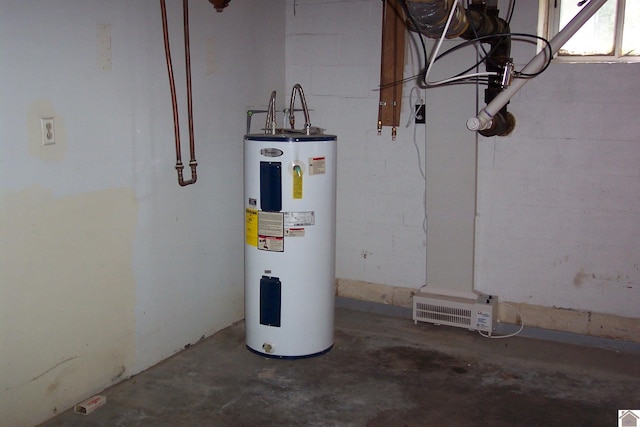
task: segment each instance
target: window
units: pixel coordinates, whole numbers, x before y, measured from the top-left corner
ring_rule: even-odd
[[[625,62],[640,61],[640,0],[608,0],[598,11],[558,52],[559,60],[598,62]],[[552,38],[561,29],[579,12],[581,8],[579,0],[548,0],[548,38]]]

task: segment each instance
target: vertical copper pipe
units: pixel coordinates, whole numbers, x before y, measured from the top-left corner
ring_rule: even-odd
[[[383,106],[383,102],[382,87],[381,89],[379,99],[378,114],[377,131],[377,135],[381,135],[383,121],[382,120],[383,114],[382,110]],[[384,43],[386,31],[385,20],[386,14],[387,0],[382,0],[382,23],[381,27],[382,37],[381,46],[384,46]],[[381,60],[381,85],[384,72],[384,62],[385,61]],[[384,56],[382,51],[381,55]]]
[[[298,82],[293,88],[290,100],[289,116],[289,120],[292,131],[295,129],[295,112],[294,108],[296,91],[299,93],[305,120],[305,130],[307,135],[309,135],[311,127],[310,118],[306,101],[302,87]]]
[[[165,53],[171,93],[174,124],[174,133],[176,153],[176,168],[178,175],[178,182],[180,186],[184,186],[194,184],[197,180],[197,171],[196,173],[197,162],[195,158],[195,148],[193,126],[192,97],[189,42],[188,15],[188,0],[183,0],[184,27],[185,37],[185,51],[187,83],[188,121],[189,131],[190,153],[190,160],[189,165],[191,169],[192,179],[184,181],[183,174],[184,166],[181,159],[181,149],[177,100],[170,50],[167,20],[165,0],[160,0],[162,18]]]

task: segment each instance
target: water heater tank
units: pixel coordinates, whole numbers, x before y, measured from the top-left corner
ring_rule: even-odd
[[[328,352],[333,345],[335,282],[336,147],[337,137],[332,135],[283,132],[278,134],[246,134],[244,140],[245,257],[245,307],[246,345],[252,351],[268,357],[295,358],[314,356]]]

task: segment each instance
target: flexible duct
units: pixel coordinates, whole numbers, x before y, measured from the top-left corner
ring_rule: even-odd
[[[442,34],[452,7],[456,8],[453,18],[447,31],[446,38],[453,38],[460,37],[467,29],[469,24],[466,18],[464,9],[458,4],[457,0],[413,0],[406,3],[409,14],[413,17],[417,26],[416,30],[430,38],[439,38]]]
[[[407,10],[412,19],[409,21],[411,29],[419,32],[429,38],[440,38],[445,27],[447,19],[453,6],[456,8],[446,34],[447,39],[459,37],[469,40],[479,37],[494,35],[506,34],[510,31],[508,23],[496,15],[487,12],[484,4],[472,4],[466,11],[457,0],[406,0]],[[508,57],[510,53],[510,41],[508,37],[502,37],[501,48]]]

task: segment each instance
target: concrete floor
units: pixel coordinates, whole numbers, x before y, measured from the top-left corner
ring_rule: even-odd
[[[640,409],[640,355],[527,338],[488,339],[468,330],[420,323],[416,327],[411,320],[337,307],[334,348],[327,354],[314,358],[295,360],[266,359],[245,349],[243,322],[238,323],[195,345],[152,368],[103,392],[108,398],[105,406],[85,417],[68,411],[42,425],[47,427],[60,426],[172,426],[385,426],[617,426],[618,409]]]

